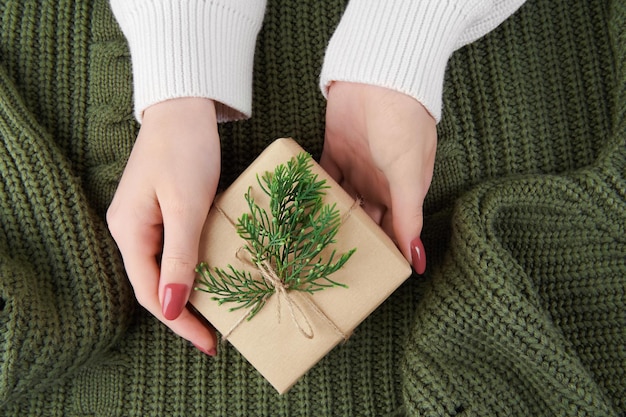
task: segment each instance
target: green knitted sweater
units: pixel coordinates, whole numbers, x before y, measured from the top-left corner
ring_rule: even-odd
[[[424,241],[430,265],[425,276],[411,278],[358,328],[350,341],[334,350],[282,397],[231,347],[222,348],[216,359],[206,357],[136,305],[115,246],[106,229],[104,216],[138,129],[133,117],[131,70],[126,44],[105,0],[0,0],[0,416],[383,416],[387,415],[462,416],[626,416],[626,6],[623,1],[531,0],[494,32],[453,54],[447,73],[435,175],[425,206]],[[222,188],[228,185],[275,137],[292,136],[318,158],[324,134],[324,102],[316,84],[325,47],[345,5],[338,2],[270,0],[255,57],[253,118],[220,126],[223,148]]]

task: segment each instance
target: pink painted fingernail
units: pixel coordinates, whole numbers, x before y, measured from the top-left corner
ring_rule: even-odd
[[[162,307],[162,312],[167,320],[174,320],[180,315],[186,305],[189,288],[186,284],[169,284],[165,286],[164,291]]]
[[[410,248],[412,265],[416,273],[421,275],[425,272],[426,266],[426,256],[423,244],[420,238],[416,237],[410,244]]]
[[[208,349],[208,350],[199,346],[200,345],[193,344],[195,348],[207,355],[213,357],[215,357],[217,354],[217,350],[214,348]]]

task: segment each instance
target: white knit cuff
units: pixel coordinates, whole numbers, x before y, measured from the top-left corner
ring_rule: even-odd
[[[112,0],[111,5],[118,21],[128,40],[132,59],[135,99],[135,116],[141,121],[143,111],[152,104],[177,97],[202,97],[215,99],[219,122],[251,117],[253,59],[256,39],[262,23],[266,0],[239,0],[217,1],[195,0]]]
[[[445,69],[449,58],[456,48],[470,37],[464,32],[469,28],[475,29],[476,21],[489,15],[492,4],[487,1],[462,1],[457,4],[449,1],[433,0],[410,1],[404,0],[351,0],[328,46],[320,78],[320,86],[326,98],[331,81],[347,81],[382,86],[410,95],[424,105],[438,123],[441,117],[442,98]],[[488,21],[498,20],[492,17]]]

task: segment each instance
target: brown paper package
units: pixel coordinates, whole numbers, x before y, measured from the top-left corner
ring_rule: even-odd
[[[228,340],[281,394],[287,391],[312,367],[348,335],[410,276],[411,268],[389,237],[319,165],[313,161],[313,171],[331,187],[326,190],[325,203],[335,204],[344,218],[332,248],[340,255],[356,247],[356,251],[344,267],[329,277],[335,281],[346,284],[348,288],[332,287],[310,295],[290,290],[290,296],[311,326],[313,337],[305,338],[292,319],[287,302],[279,300],[276,294],[270,297],[266,305],[250,320],[240,321],[247,312],[242,309],[231,311],[232,304],[218,305],[211,294],[199,291],[192,291],[191,304],[222,334],[229,334]],[[208,215],[201,237],[199,259],[212,267],[226,268],[229,264],[239,269],[255,270],[237,257],[237,251],[245,244],[229,220],[235,222],[248,209],[244,196],[251,186],[256,203],[267,209],[270,198],[258,187],[257,178],[304,151],[293,139],[278,139],[265,150],[228,189],[218,196]],[[314,306],[323,312],[321,316]],[[328,318],[337,328],[329,324]]]

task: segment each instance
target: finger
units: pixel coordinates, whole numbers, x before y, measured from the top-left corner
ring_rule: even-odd
[[[365,198],[362,202],[361,206],[363,209],[373,221],[379,225],[384,229],[383,221],[386,211],[385,207],[370,200],[365,200]],[[393,236],[393,234],[390,234],[386,229],[385,231],[389,236]]]
[[[158,283],[160,272],[157,262],[156,255],[160,250],[160,243],[161,235],[160,226],[143,228],[127,229],[130,235],[135,235],[135,239],[126,241],[122,255],[127,273],[137,299],[140,304],[177,334],[195,345],[204,352],[211,355],[215,355],[216,339],[214,331],[208,328],[197,318],[185,309],[175,321],[168,321],[164,317],[158,295]]]
[[[385,210],[385,213],[382,218],[380,225],[383,230],[394,242],[398,247],[398,244],[393,227],[393,219],[392,210]]]
[[[342,171],[329,154],[326,145],[320,159],[320,165],[336,182],[340,184],[343,180]]]
[[[175,333],[181,337],[189,341],[205,353],[214,356],[216,353],[216,338],[214,330],[209,328],[188,310],[184,307],[175,320],[169,320],[163,314],[161,304],[158,297],[158,279],[160,272],[156,260],[144,259],[137,259],[136,262],[125,262],[128,273],[136,277],[143,277],[143,279],[136,279],[132,281],[137,300],[147,310],[158,319],[165,324]]]
[[[420,237],[423,224],[423,205],[424,193],[415,187],[400,187],[391,190],[392,208],[392,222],[394,234],[396,238],[398,246],[407,260],[411,263],[413,267],[418,274],[422,274],[425,270],[426,264],[426,257]]]
[[[192,288],[195,276],[195,268],[198,262],[198,252],[200,236],[208,209],[204,211],[199,208],[189,208],[185,207],[175,208],[162,206],[163,215],[164,239],[158,292],[161,303],[162,316],[168,320],[174,320],[182,313],[187,302]]]

